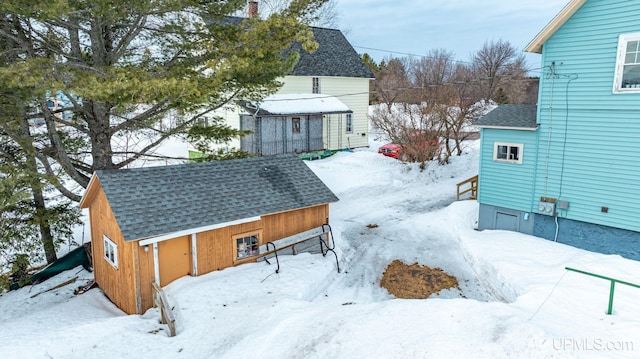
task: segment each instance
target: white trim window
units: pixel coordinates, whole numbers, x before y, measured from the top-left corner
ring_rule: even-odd
[[[118,269],[118,257],[117,244],[105,235],[103,235],[104,251],[104,259],[109,263],[115,268]]]
[[[615,77],[613,93],[640,93],[640,33],[632,33],[630,34],[622,34],[619,38]]]
[[[346,133],[348,134],[352,134],[353,132],[353,122],[352,115],[351,113],[347,113],[346,116]]]
[[[523,144],[496,142],[495,141],[494,146],[493,161],[522,164],[523,150]]]
[[[312,80],[312,93],[315,94],[320,94],[320,79],[317,77],[313,77]]]

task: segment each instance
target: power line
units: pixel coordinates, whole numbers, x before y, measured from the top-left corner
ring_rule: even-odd
[[[425,55],[420,55],[412,53],[408,53],[382,49],[360,46],[356,45],[352,45],[352,47],[367,50],[383,52],[391,54],[403,55],[406,56],[423,58],[428,59],[437,59],[436,57]],[[468,61],[460,60],[453,60],[453,62],[465,64],[469,65],[473,65],[473,63]],[[526,69],[527,72],[532,72],[541,70],[547,67],[543,67],[530,69]]]
[[[421,55],[410,53],[406,53],[395,51],[379,49],[374,48],[352,45],[354,48],[358,48],[367,50],[385,52],[391,54],[396,54],[414,57],[427,58],[432,59],[436,59],[435,57],[426,55]],[[470,62],[461,60],[452,60],[455,62],[468,64],[472,64]]]

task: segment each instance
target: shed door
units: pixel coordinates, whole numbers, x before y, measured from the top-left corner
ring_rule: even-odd
[[[495,230],[503,230],[518,231],[518,216],[513,214],[509,214],[500,212],[496,212],[496,221]]]
[[[179,278],[191,274],[190,238],[190,236],[184,236],[158,243],[158,257],[160,277],[160,286],[164,286]]]

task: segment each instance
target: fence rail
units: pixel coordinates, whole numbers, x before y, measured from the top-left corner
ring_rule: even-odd
[[[470,178],[457,184],[457,189],[456,200],[460,200],[461,196],[468,193],[472,193],[467,199],[473,200],[477,199],[478,183],[478,175],[475,176]],[[469,187],[463,190],[461,190],[463,186],[467,186],[465,185],[469,185]]]
[[[154,307],[159,307],[161,313],[162,323],[168,325],[170,332],[170,336],[172,337],[176,335],[176,322],[174,314],[170,306],[166,295],[160,286],[155,282],[152,282],[153,294],[153,301]]]
[[[618,283],[626,285],[637,288],[640,288],[640,285],[624,281],[609,277],[572,268],[568,267],[565,267],[566,270],[575,272],[602,279],[609,280],[610,282],[610,286],[609,301],[607,313],[608,315],[612,314],[614,294],[615,288],[615,283]]]

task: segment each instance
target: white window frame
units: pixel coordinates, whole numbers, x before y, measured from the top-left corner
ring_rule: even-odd
[[[321,92],[320,82],[320,78],[318,77],[312,77],[312,93],[315,94],[320,94]]]
[[[493,155],[493,160],[497,162],[501,162],[518,164],[522,164],[523,157],[523,153],[524,145],[520,143],[495,142],[494,142]],[[498,148],[501,146],[507,146],[507,154],[511,154],[511,148],[518,148],[518,158],[516,159],[507,158],[507,159],[502,158],[498,158]]]
[[[105,235],[103,235],[104,255],[104,259],[116,269],[118,268],[118,257],[117,244]]]
[[[351,113],[347,113],[346,116],[346,133],[348,134],[352,134],[353,132],[353,117]]]
[[[617,58],[616,63],[614,84],[613,89],[613,93],[640,93],[640,79],[637,84],[627,84],[623,82],[624,66],[640,66],[640,49],[636,49],[636,58],[632,64],[624,64],[627,56],[627,46],[629,42],[636,41],[640,41],[640,32],[636,33],[622,34],[619,37]]]

